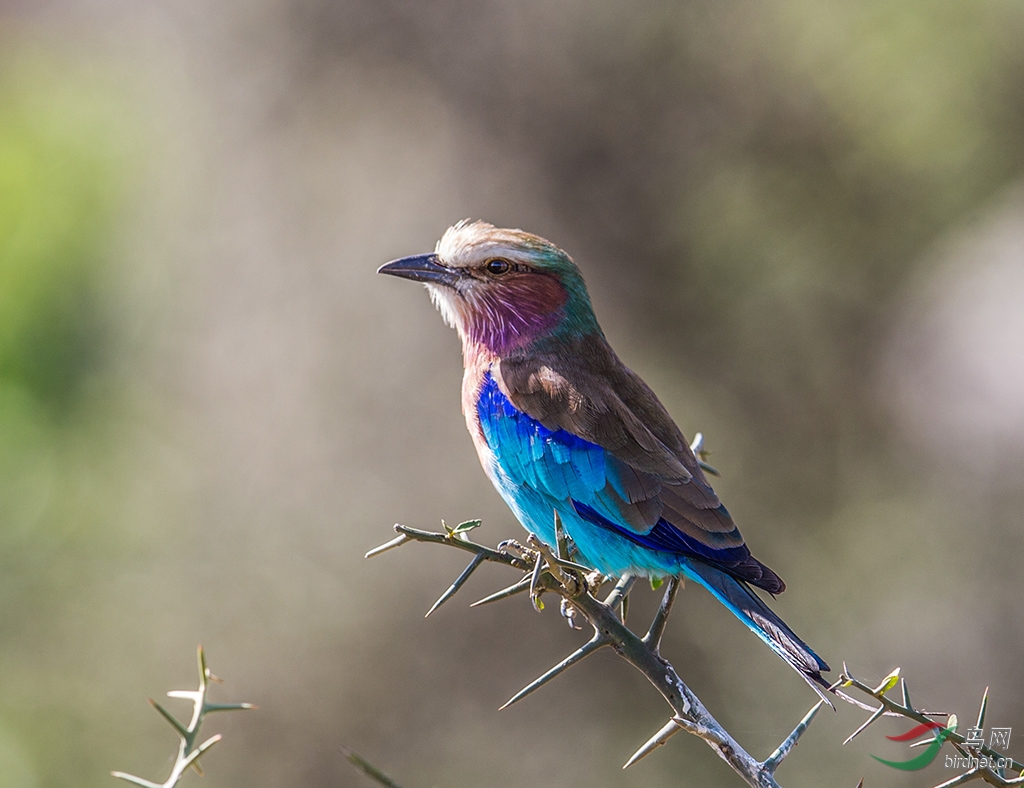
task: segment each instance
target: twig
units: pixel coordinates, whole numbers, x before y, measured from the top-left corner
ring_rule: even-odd
[[[477,554],[466,568],[456,579],[452,584],[438,599],[427,612],[424,617],[428,617],[456,593],[485,559],[485,555]]]
[[[678,718],[673,717],[650,739],[633,754],[622,767],[623,770],[627,769],[659,747],[663,745],[676,733],[684,729],[682,722]]]
[[[853,676],[844,662],[842,674],[835,686],[852,687],[868,695],[880,704],[876,707],[868,706],[842,692],[836,691],[837,697],[872,711],[872,715],[847,738],[846,744],[882,716],[898,716],[924,724],[934,725],[933,717],[947,717],[947,726],[941,731],[942,741],[947,741],[967,758],[967,771],[943,783],[935,788],[950,788],[978,779],[997,786],[1011,786],[1024,785],[1024,765],[986,745],[968,744],[967,738],[955,730],[956,716],[947,713],[918,710],[912,706],[906,681],[900,678],[900,669],[896,668],[875,687],[871,687]],[[997,767],[980,764],[970,767],[970,761],[973,757],[976,761],[983,757],[991,763],[1008,764],[1010,769],[1020,776],[1013,778],[1006,778]],[[988,701],[988,688],[986,688],[981,703],[976,727],[980,729],[984,722]],[[894,688],[897,683],[901,684],[902,703],[890,699],[886,694]],[[976,751],[977,755],[972,755],[968,749]],[[936,739],[922,743],[932,744]]]
[[[382,771],[367,761],[362,757],[353,751],[343,746],[341,750],[345,758],[358,770],[386,788],[402,788],[395,781]]]
[[[171,691],[167,693],[168,697],[190,699],[193,704],[193,713],[188,726],[182,723],[161,705],[151,698],[151,704],[178,734],[180,739],[179,750],[170,774],[164,783],[155,783],[124,772],[112,772],[113,776],[143,788],[173,788],[190,766],[202,775],[198,761],[203,754],[221,739],[219,733],[196,746],[200,727],[206,714],[213,712],[255,709],[255,705],[246,703],[226,704],[212,704],[207,702],[206,697],[210,681],[220,681],[211,674],[206,664],[203,648],[198,646],[198,662],[200,678],[198,690],[192,691]]]
[[[791,752],[798,742],[799,738],[805,733],[814,718],[826,701],[822,699],[814,706],[810,710],[787,738],[763,763],[764,769],[773,774],[786,756]]]
[[[671,720],[627,761],[625,769],[662,745],[676,732],[683,730],[702,739],[752,788],[779,788],[773,774],[807,729],[822,703],[816,704],[781,745],[763,763],[754,758],[722,727],[659,652],[661,637],[679,585],[678,579],[670,580],[659,610],[643,639],[625,626],[620,612],[634,579],[627,576],[619,580],[604,602],[596,598],[578,573],[587,568],[565,561],[567,552],[563,538],[556,539],[558,556],[537,540],[517,556],[472,542],[462,534],[427,532],[396,524],[395,530],[407,540],[388,542],[393,546],[409,541],[426,542],[454,547],[474,554],[474,560],[438,601],[449,600],[480,561],[500,563],[525,573],[515,584],[474,604],[479,605],[529,590],[534,599],[544,592],[556,593],[594,628],[594,634],[588,642],[512,697],[502,708],[516,703],[591,654],[607,646],[643,674],[660,693],[672,709]],[[560,531],[560,523],[556,522],[556,536]],[[380,547],[367,555],[379,554]]]
[[[679,578],[673,577],[668,580],[662,601],[646,635],[644,637],[642,642],[657,653],[660,653],[661,642],[669,615],[681,583]]]
[[[564,671],[581,661],[586,657],[605,646],[611,645],[611,641],[596,634],[589,641],[552,668],[518,692],[498,709],[502,710],[509,707],[539,688]]]

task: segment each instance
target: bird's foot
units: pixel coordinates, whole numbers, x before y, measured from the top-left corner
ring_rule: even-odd
[[[518,553],[520,557],[529,560],[529,557],[535,552],[514,539],[509,539],[499,542],[496,548],[498,552],[504,553],[508,553],[512,551]]]
[[[563,600],[560,609],[572,628],[578,628],[575,623],[575,610],[571,604],[571,600],[589,591],[595,581],[594,572],[565,558],[557,557],[551,549],[535,534],[529,533],[526,546],[514,539],[503,540],[497,548],[500,552],[516,554],[532,567],[524,581],[528,580],[529,593],[531,601],[539,613],[544,606],[540,598],[546,589],[541,579],[543,575],[549,575],[558,583]],[[563,546],[559,542],[560,552]]]
[[[605,583],[609,582],[609,578],[597,570],[593,570],[584,576],[584,580],[588,592],[592,595],[596,596],[600,589]]]
[[[531,533],[526,541],[539,560],[543,559],[543,565],[540,571],[550,574],[559,584],[568,598],[576,598],[587,590],[586,572],[590,570],[586,567],[556,556],[548,546],[535,535]]]
[[[577,612],[569,599],[562,598],[560,604],[560,613],[566,621],[570,628],[576,630],[582,630],[583,627],[578,624],[576,620]]]

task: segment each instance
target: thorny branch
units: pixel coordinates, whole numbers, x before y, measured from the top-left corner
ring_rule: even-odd
[[[515,694],[501,708],[514,704],[593,653],[607,646],[643,674],[662,695],[674,712],[666,724],[628,759],[623,768],[628,768],[667,742],[674,735],[683,730],[702,739],[749,785],[758,788],[776,787],[775,772],[802,736],[825,701],[816,703],[778,748],[761,762],[752,756],[718,723],[660,652],[661,639],[680,584],[676,577],[667,581],[662,602],[646,634],[639,636],[624,625],[626,602],[635,578],[622,577],[602,601],[596,595],[605,578],[572,561],[556,516],[557,556],[531,533],[526,547],[511,539],[494,549],[472,542],[466,534],[481,523],[474,519],[439,534],[396,524],[397,538],[367,553],[368,558],[409,542],[427,542],[461,549],[474,555],[468,566],[427,612],[428,616],[451,598],[483,562],[500,563],[523,572],[523,576],[511,585],[472,604],[473,608],[528,591],[537,610],[544,608],[540,598],[545,592],[560,596],[562,613],[576,629],[576,615],[582,616],[594,630],[592,637],[581,647]],[[853,677],[845,664],[839,679],[829,690],[838,698],[872,714],[844,743],[849,742],[882,716],[897,716],[921,723],[932,723],[936,717],[948,719],[941,736],[966,758],[968,770],[934,788],[950,788],[978,779],[996,786],[1024,786],[1024,765],[987,746],[971,746],[965,736],[956,732],[956,715],[916,709],[911,705],[908,688],[898,668],[874,688]],[[846,693],[851,688],[868,695],[877,705],[862,702]],[[975,727],[982,728],[987,706],[987,690]],[[886,697],[900,683],[902,703]],[[996,762],[1013,765],[997,769]]]
[[[396,524],[397,538],[367,553],[368,558],[411,541],[440,544],[461,549],[474,555],[469,565],[428,611],[427,616],[453,596],[483,562],[501,563],[524,572],[523,577],[511,586],[474,604],[483,604],[527,591],[539,609],[543,606],[539,597],[548,592],[561,597],[564,615],[572,621],[577,614],[583,617],[595,631],[588,642],[513,696],[502,708],[516,703],[570,667],[604,647],[609,647],[650,680],[674,712],[668,722],[625,763],[625,769],[652,752],[681,730],[702,738],[749,786],[756,788],[779,788],[774,776],[777,768],[799,740],[825,701],[818,702],[770,757],[758,762],[721,726],[660,653],[661,637],[680,582],[672,578],[666,585],[662,603],[647,633],[641,638],[623,624],[623,609],[633,578],[622,578],[603,601],[596,596],[601,580],[587,568],[570,561],[556,520],[559,544],[557,556],[531,534],[526,547],[515,542],[506,542],[496,550],[470,541],[466,533],[480,523],[473,520],[439,534]]]
[[[949,788],[980,779],[993,786],[1024,786],[1024,765],[987,745],[976,743],[956,731],[958,722],[956,715],[915,709],[911,702],[907,682],[900,677],[900,668],[894,670],[874,688],[853,677],[845,663],[840,678],[834,687],[846,689],[852,687],[878,701],[878,706],[871,706],[855,700],[841,691],[836,692],[836,696],[873,713],[870,717],[845,740],[845,745],[883,716],[897,716],[924,724],[933,724],[935,717],[946,718],[946,724],[938,734],[917,744],[949,743],[963,756],[968,764],[975,763],[967,771],[934,787]],[[975,729],[980,730],[984,725],[988,701],[987,687],[981,701]],[[898,683],[901,688],[901,701],[892,700],[887,695]]]
[[[193,711],[190,721],[187,725],[181,722],[158,702],[150,699],[151,704],[178,734],[180,740],[178,752],[170,774],[163,783],[157,783],[123,772],[112,772],[113,776],[143,788],[174,788],[190,766],[202,775],[198,761],[203,754],[222,738],[218,734],[197,745],[200,727],[206,715],[212,712],[256,709],[253,704],[245,703],[219,704],[209,703],[206,698],[210,681],[219,681],[207,667],[203,647],[198,646],[199,687],[196,691],[176,690],[167,692],[168,697],[189,699],[193,704]]]
[[[659,608],[646,634],[641,638],[625,626],[628,595],[635,579],[628,575],[620,579],[603,601],[595,597],[605,577],[571,561],[568,543],[555,512],[556,555],[531,533],[526,547],[510,539],[493,549],[470,541],[467,534],[482,523],[471,519],[451,529],[442,521],[445,533],[423,531],[396,524],[397,537],[365,554],[369,558],[412,541],[427,542],[458,548],[473,554],[473,560],[427,612],[427,617],[453,596],[484,561],[504,564],[525,573],[517,582],[470,605],[476,607],[528,591],[536,610],[544,609],[539,596],[548,591],[561,596],[561,613],[575,629],[577,612],[595,629],[589,641],[514,695],[501,708],[511,706],[596,651],[609,646],[649,680],[671,706],[673,714],[666,724],[626,761],[624,770],[649,754],[682,729],[702,739],[749,785],[758,788],[778,787],[774,772],[800,739],[823,704],[828,703],[824,698],[812,707],[784,741],[762,762],[747,753],[707,710],[660,653],[661,639],[681,581],[676,578],[669,579]],[[934,716],[948,719],[941,736],[916,744],[949,743],[966,759],[968,770],[934,788],[952,788],[979,779],[996,786],[1024,786],[1024,765],[985,745],[975,745],[956,731],[956,715],[918,710],[912,706],[907,685],[897,668],[873,688],[853,677],[844,662],[842,674],[829,690],[835,697],[873,714],[845,740],[846,744],[883,716],[898,716],[921,723],[933,723]],[[717,477],[720,473],[707,463],[702,434],[697,433],[691,447],[702,468]],[[878,707],[859,701],[843,691],[851,687],[878,701]],[[986,688],[975,728],[983,728],[989,692]],[[892,700],[886,694],[900,683],[903,703]]]

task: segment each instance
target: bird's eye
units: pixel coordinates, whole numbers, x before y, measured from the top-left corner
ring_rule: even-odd
[[[500,258],[496,258],[487,262],[485,266],[487,272],[493,275],[500,275],[508,272],[512,267],[508,261]]]

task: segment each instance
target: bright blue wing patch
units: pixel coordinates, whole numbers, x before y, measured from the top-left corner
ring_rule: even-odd
[[[489,373],[485,378],[478,400],[477,409],[486,442],[494,453],[499,466],[513,483],[527,486],[558,501],[579,500],[592,503],[596,492],[604,488],[607,482],[605,474],[604,449],[563,430],[552,431],[536,420],[516,409],[500,389]]]
[[[539,495],[550,502],[549,510],[568,504],[583,521],[625,538],[635,544],[656,552],[699,558],[727,566],[744,560],[750,555],[747,546],[717,549],[687,535],[662,518],[646,533],[639,533],[623,521],[618,508],[626,492],[621,480],[613,477],[611,463],[606,463],[606,449],[563,430],[553,431],[514,407],[489,373],[485,378],[478,398],[477,409],[486,442],[493,452],[498,465],[513,485],[528,488],[532,494],[526,497],[524,491],[508,490],[509,496],[528,498],[532,501]],[[609,485],[618,495],[601,494]]]

